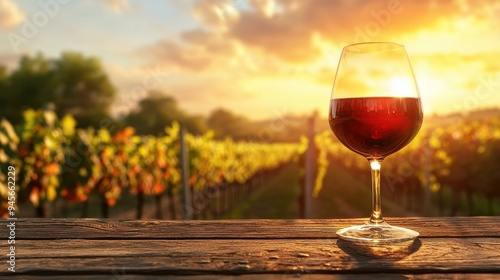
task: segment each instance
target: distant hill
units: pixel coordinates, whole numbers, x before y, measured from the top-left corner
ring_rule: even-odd
[[[301,136],[307,135],[310,123],[309,119],[313,116],[312,112],[310,115],[284,115],[277,118],[257,121],[248,121],[245,125],[240,127],[242,131],[241,137],[233,137],[233,139],[240,140],[264,142],[294,142],[299,141]],[[446,127],[459,121],[466,120],[483,120],[498,117],[500,117],[500,108],[491,108],[472,111],[462,114],[432,115],[424,117],[424,128],[441,127]],[[330,127],[326,118],[315,117],[314,127],[315,133],[320,133],[324,131],[330,131]]]
[[[477,120],[481,121],[482,120],[500,117],[500,108],[489,108],[485,109],[482,109],[466,112],[462,114],[458,113],[445,115],[439,116],[441,115],[432,115],[424,118],[424,126],[428,127],[439,126],[446,126],[453,123],[464,120],[470,121]]]

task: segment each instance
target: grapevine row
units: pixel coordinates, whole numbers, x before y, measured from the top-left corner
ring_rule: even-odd
[[[135,135],[134,128],[128,127],[114,133],[107,129],[76,129],[76,123],[70,115],[59,120],[52,111],[42,111],[26,110],[24,114],[24,122],[14,129],[8,121],[3,120],[0,125],[0,216],[7,216],[7,189],[5,177],[8,166],[13,166],[17,171],[17,198],[19,202],[30,201],[39,217],[47,217],[45,205],[61,197],[67,202],[86,203],[92,193],[100,198],[103,216],[108,216],[109,207],[114,206],[126,190],[138,197],[139,212],[147,195],[158,197],[166,193],[173,194],[179,193],[181,188],[180,139],[180,126],[176,122],[166,128],[163,136],[159,137]],[[188,184],[193,191],[200,191],[207,186],[226,184],[243,184],[260,172],[274,169],[292,160],[304,151],[304,144],[273,144],[242,142],[235,142],[230,139],[219,141],[213,139],[213,133],[209,132],[202,136],[186,135],[185,141],[188,148],[189,170]]]
[[[385,193],[397,200],[406,195],[411,195],[413,200],[414,208],[427,214],[426,210],[422,209],[426,188],[430,193],[441,215],[456,215],[462,208],[468,208],[471,215],[474,207],[473,195],[482,195],[486,200],[489,214],[493,214],[493,199],[500,198],[500,173],[498,169],[500,165],[500,117],[495,117],[479,121],[465,118],[452,122],[445,127],[430,124],[423,128],[412,142],[402,150],[388,157],[382,164],[382,186],[386,188]],[[315,141],[319,151],[319,168],[315,193],[321,189],[323,177],[329,164],[335,164],[341,166],[350,172],[370,178],[368,162],[362,157],[347,149],[328,131],[317,135]],[[451,202],[445,202],[444,193],[446,189],[450,190],[453,197]],[[452,204],[451,209],[447,213],[444,208],[447,203]],[[462,196],[466,197],[468,205],[461,205]]]

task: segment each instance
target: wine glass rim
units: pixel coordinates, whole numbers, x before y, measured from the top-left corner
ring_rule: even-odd
[[[386,42],[380,41],[378,42],[365,42],[355,43],[347,45],[343,48],[344,51],[353,52],[366,52],[367,48],[364,47],[367,46],[385,46],[385,48],[371,49],[370,48],[370,52],[383,52],[394,51],[400,49],[405,49],[405,45],[393,42]]]

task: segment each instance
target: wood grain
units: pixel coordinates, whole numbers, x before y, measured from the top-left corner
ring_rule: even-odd
[[[136,220],[88,219],[19,219],[17,223],[18,227],[16,234],[17,239],[63,239],[67,238],[76,239],[159,239],[231,239],[235,238],[256,239],[270,238],[274,239],[313,238],[336,238],[335,232],[340,228],[363,223],[366,219],[307,220],[231,220],[209,221],[192,221]],[[390,224],[407,227],[419,231],[422,237],[480,237],[500,237],[500,217],[458,217],[456,218],[385,218]]]
[[[141,240],[27,240],[20,243],[17,251],[19,272],[61,271],[74,273],[88,271],[95,273],[104,273],[112,268],[131,272],[146,271],[150,273],[214,273],[224,271],[229,273],[240,272],[263,273],[267,272],[282,273],[302,272],[307,273],[350,272],[434,272],[500,272],[500,238],[433,238],[420,240],[412,244],[398,247],[392,246],[375,247],[353,246],[349,243],[333,239],[273,239],[250,240],[243,239],[223,240]]]
[[[166,275],[180,276],[184,279],[230,279],[239,275],[245,275],[246,279],[285,279],[289,278],[318,279],[325,277],[330,279],[401,278],[442,279],[461,278],[500,279],[500,217],[461,217],[457,218],[388,218],[391,224],[412,228],[421,233],[421,237],[414,242],[393,246],[367,246],[357,245],[337,239],[335,232],[338,228],[361,223],[365,219],[325,220],[241,220],[207,221],[112,220],[102,219],[19,219],[16,223],[16,274],[0,270],[0,278],[10,279],[14,276],[25,279],[162,279]],[[8,247],[7,238],[1,238],[0,243],[5,252]],[[7,228],[2,224],[0,234],[5,237]]]
[[[210,275],[177,275],[173,276],[161,275],[128,274],[121,272],[97,275],[71,275],[71,279],[86,280],[106,279],[117,280],[163,280],[167,279],[186,280],[216,280],[220,279],[225,280],[267,280],[281,280],[290,279],[294,280],[298,279],[303,280],[343,280],[350,279],[355,280],[378,279],[418,279],[427,280],[471,279],[486,280],[499,280],[499,275],[493,274],[475,273],[417,274],[378,273],[362,274],[271,274],[257,274],[235,275],[222,275],[218,274]],[[39,275],[35,276],[29,275],[18,275],[20,274],[3,277],[0,276],[0,279],[47,280],[68,280],[68,275],[58,276],[54,275],[46,276]]]

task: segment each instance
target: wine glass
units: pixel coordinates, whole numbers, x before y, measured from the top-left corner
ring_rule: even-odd
[[[354,152],[365,157],[370,163],[372,179],[372,211],[370,219],[364,224],[341,229],[337,233],[340,239],[351,241],[374,243],[389,243],[410,241],[416,238],[420,233],[406,228],[392,226],[385,222],[381,212],[380,183],[380,176],[381,164],[385,157],[396,152],[408,144],[418,132],[422,124],[423,114],[419,91],[405,47],[399,44],[390,42],[368,42],[349,45],[343,48],[332,91],[329,115],[329,123],[332,130],[342,144]]]

